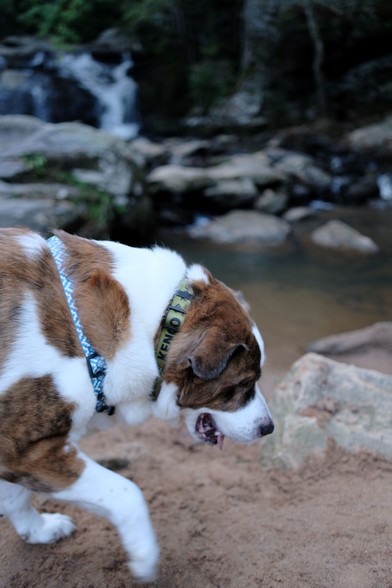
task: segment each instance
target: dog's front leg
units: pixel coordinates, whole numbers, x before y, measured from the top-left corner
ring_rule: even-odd
[[[66,489],[50,494],[53,498],[62,500],[76,504],[110,520],[117,529],[121,537],[124,546],[130,558],[129,565],[133,576],[140,581],[152,581],[156,578],[159,555],[159,550],[146,502],[140,489],[131,481],[101,466],[80,452],[79,456],[85,463],[85,467],[79,479]]]

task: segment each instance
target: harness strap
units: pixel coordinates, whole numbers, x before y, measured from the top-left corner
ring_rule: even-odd
[[[61,240],[58,237],[54,236],[46,240],[57,267],[60,278],[73,321],[84,353],[86,360],[89,374],[96,397],[96,412],[107,412],[108,415],[112,415],[116,407],[107,405],[103,390],[104,380],[106,372],[106,362],[104,358],[97,353],[86,336],[84,334],[77,310],[75,305],[73,293],[73,284],[63,269],[66,252]]]

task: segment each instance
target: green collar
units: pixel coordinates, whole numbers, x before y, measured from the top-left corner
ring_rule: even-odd
[[[183,278],[179,284],[175,293],[166,310],[161,323],[161,330],[159,338],[157,342],[155,351],[159,374],[155,382],[153,390],[151,394],[151,400],[156,401],[159,395],[163,379],[163,374],[165,367],[167,354],[174,336],[178,333],[185,319],[185,315],[192,302],[194,296],[194,292],[187,279]]]

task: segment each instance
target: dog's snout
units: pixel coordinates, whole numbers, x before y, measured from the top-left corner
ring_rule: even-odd
[[[274,424],[272,420],[268,419],[267,421],[263,420],[259,426],[258,430],[260,438],[261,437],[271,434],[274,430]]]

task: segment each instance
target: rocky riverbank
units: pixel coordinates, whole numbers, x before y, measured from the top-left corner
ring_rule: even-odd
[[[29,116],[0,116],[0,141],[3,146],[0,156],[0,204],[2,225],[25,224],[43,232],[54,226],[77,231],[90,236],[107,236],[131,243],[147,243],[154,239],[156,229],[162,227],[181,228],[193,236],[228,242],[258,241],[268,245],[280,244],[290,237],[292,223],[316,214],[318,209],[329,209],[335,206],[356,206],[389,207],[392,203],[392,175],[389,164],[392,148],[392,118],[337,134],[337,130],[326,123],[280,131],[273,135],[254,135],[252,139],[231,135],[219,135],[212,139],[173,138],[154,142],[142,136],[130,142],[80,123],[47,123]],[[377,246],[371,243],[364,244],[363,238],[336,224],[329,228],[330,237],[315,235],[315,242],[322,245],[376,252]]]

